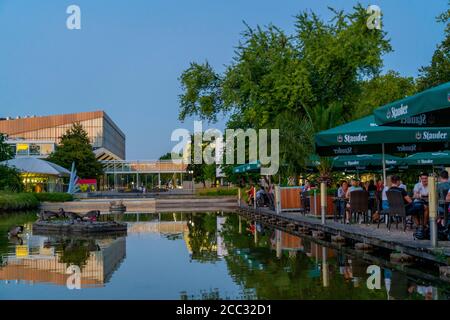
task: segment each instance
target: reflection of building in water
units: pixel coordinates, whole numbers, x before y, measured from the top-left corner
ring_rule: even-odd
[[[56,251],[54,246],[49,246],[44,243],[44,237],[37,237],[31,236],[30,242],[21,246],[17,246],[15,254],[3,258],[4,264],[0,269],[0,280],[20,280],[33,283],[38,282],[52,283],[65,286],[70,275],[66,273],[69,263],[62,262],[62,253]],[[126,249],[126,240],[124,238],[95,240],[96,250],[89,252],[85,265],[81,269],[81,287],[97,287],[102,286],[106,283],[125,257]],[[40,243],[39,247],[34,247],[30,244],[36,243]]]
[[[272,248],[276,250],[276,241],[281,241],[280,245],[282,250],[289,251],[304,251],[303,240],[299,237],[280,230],[276,230],[275,235],[275,240],[272,244]],[[276,236],[276,232],[277,232],[281,233],[279,237]]]
[[[173,234],[182,234],[188,230],[187,223],[186,221],[160,221],[158,222],[144,222],[128,223],[128,227],[127,231],[129,234],[138,233],[150,233]]]

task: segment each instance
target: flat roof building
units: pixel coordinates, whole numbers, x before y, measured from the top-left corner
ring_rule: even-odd
[[[59,144],[61,136],[75,123],[80,123],[87,132],[91,144],[98,160],[121,160],[125,159],[125,135],[120,129],[104,111],[95,111],[91,112],[83,112],[79,113],[45,116],[38,116],[10,118],[0,118],[0,132],[8,135],[8,143],[12,146],[17,156],[30,156],[45,157],[54,150],[54,144]]]

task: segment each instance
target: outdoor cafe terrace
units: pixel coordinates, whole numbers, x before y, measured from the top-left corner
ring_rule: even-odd
[[[439,179],[433,174],[422,176],[416,187],[426,191],[393,192],[399,190],[399,178],[392,179],[395,188],[371,190],[356,189],[345,196],[328,194],[326,182],[322,181],[319,188],[305,189],[301,187],[276,187],[266,207],[258,206],[258,197],[253,202],[251,192],[249,205],[242,202],[240,196],[240,209],[252,218],[265,222],[275,223],[295,231],[313,230],[351,238],[369,245],[382,246],[391,249],[399,249],[412,255],[437,261],[436,254],[437,250],[446,257],[450,257],[450,248],[448,222],[449,198],[448,174],[442,175]],[[375,110],[372,115],[320,132],[315,136],[316,154],[309,159],[308,167],[312,170],[322,162],[321,157],[331,157],[331,170],[356,173],[356,177],[362,172],[381,173],[383,183],[388,187],[392,181],[387,175],[397,174],[402,171],[423,168],[428,172],[441,171],[450,166],[449,150],[450,146],[450,82],[388,104]],[[259,165],[247,166],[251,170],[258,170]],[[242,165],[237,173],[246,171]],[[444,181],[448,188],[443,188]]]

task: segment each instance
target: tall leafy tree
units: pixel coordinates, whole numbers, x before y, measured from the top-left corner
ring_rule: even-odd
[[[0,190],[10,191],[15,192],[19,192],[23,190],[23,183],[20,174],[16,169],[12,168],[2,165],[0,165]],[[0,132],[0,162],[11,159],[14,157],[13,151],[10,146],[6,143],[7,135]]]
[[[417,89],[414,79],[411,77],[403,77],[397,72],[390,70],[386,74],[375,77],[362,83],[362,91],[356,104],[353,118],[356,119],[372,114],[374,109],[396,100],[398,100],[416,93]]]
[[[2,133],[0,133],[0,161],[3,161],[11,159],[14,157],[13,151],[10,146],[6,143],[7,137],[7,135]]]
[[[421,91],[438,85],[450,81],[450,9],[449,9],[437,17],[437,21],[446,24],[445,34],[445,38],[437,47],[433,55],[430,65],[420,68],[420,74],[418,80],[418,89]]]
[[[188,172],[192,172],[192,177],[196,183],[202,183],[205,188],[206,185],[206,181],[215,182],[216,174],[216,164],[206,164],[203,158],[203,153],[208,143],[203,141],[199,139],[195,140],[194,136],[191,136],[191,143],[189,147],[191,156],[191,163],[188,165],[187,170]],[[202,159],[201,163],[196,163],[195,154],[195,146],[196,142],[198,148],[202,150]]]
[[[103,172],[101,163],[96,158],[89,140],[88,135],[81,124],[76,123],[62,135],[60,143],[54,152],[49,156],[48,160],[64,167],[70,170],[73,162],[75,162],[78,176],[85,178],[98,178]]]
[[[242,39],[236,49],[233,61],[222,74],[217,73],[207,62],[201,64],[193,62],[182,74],[180,78],[183,91],[179,98],[180,104],[180,121],[190,116],[195,116],[214,122],[219,114],[223,113],[229,116],[228,128],[280,129],[280,150],[284,145],[286,150],[281,150],[281,165],[291,172],[298,172],[313,151],[312,137],[315,132],[332,127],[346,121],[351,120],[355,112],[356,104],[364,88],[364,82],[379,76],[383,64],[382,55],[392,50],[383,30],[369,30],[366,25],[368,15],[362,6],[358,5],[349,14],[333,10],[334,18],[329,22],[324,22],[315,13],[303,12],[296,17],[295,33],[290,36],[276,26],[248,28],[242,33]]]

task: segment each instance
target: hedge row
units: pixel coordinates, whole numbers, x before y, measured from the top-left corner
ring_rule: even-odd
[[[71,194],[65,193],[60,193],[54,192],[56,193],[33,193],[34,196],[41,202],[60,202],[73,201],[73,197]]]
[[[210,188],[208,189],[198,189],[197,191],[197,195],[200,196],[237,196],[238,194],[238,189],[236,188]]]
[[[0,210],[8,211],[19,210],[24,210],[35,209],[39,206],[39,202],[37,198],[33,194],[29,193],[10,193],[0,192]]]
[[[18,193],[0,192],[0,210],[5,211],[28,210],[35,209],[39,207],[40,202],[59,202],[72,201],[74,196],[64,193]]]

